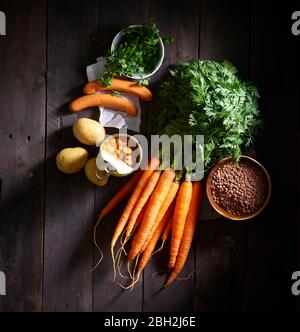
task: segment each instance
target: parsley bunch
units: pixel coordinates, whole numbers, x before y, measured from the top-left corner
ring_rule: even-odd
[[[173,135],[198,134],[204,135],[204,163],[206,171],[219,160],[230,155],[234,160],[238,161],[244,148],[249,147],[253,142],[258,130],[263,126],[257,102],[259,97],[257,89],[249,83],[242,81],[237,75],[237,69],[227,61],[220,63],[213,61],[193,61],[180,64],[175,70],[171,70],[171,77],[161,84],[160,95],[160,107],[157,112],[150,113],[149,129],[150,133]]]
[[[143,75],[150,73],[154,70],[161,57],[161,50],[159,38],[160,38],[160,31],[152,21],[151,23],[146,26],[135,26],[126,28],[122,30],[123,35],[121,40],[114,51],[115,52],[108,52],[107,57],[107,63],[104,74],[100,79],[100,82],[104,85],[110,85],[113,77],[122,75],[133,76],[140,75],[141,79],[138,84],[148,84],[148,79],[142,79]],[[163,40],[167,44],[170,40]]]

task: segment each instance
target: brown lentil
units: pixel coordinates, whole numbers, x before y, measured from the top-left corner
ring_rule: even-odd
[[[230,161],[217,168],[213,175],[211,182],[211,190],[214,201],[221,207],[228,212],[235,215],[246,215],[255,213],[261,207],[265,200],[267,192],[267,182],[263,171],[254,164],[247,161],[242,161],[237,164],[231,161]]]

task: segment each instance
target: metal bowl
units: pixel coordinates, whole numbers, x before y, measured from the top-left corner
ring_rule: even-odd
[[[161,52],[161,56],[157,64],[152,72],[148,73],[136,73],[135,75],[131,76],[124,74],[123,75],[128,78],[136,80],[145,79],[150,77],[156,73],[159,69],[161,66],[164,59],[165,53],[164,45],[162,40],[163,39],[159,38]],[[123,38],[124,32],[122,29],[114,38],[112,42],[111,48],[111,52],[114,52],[116,48]],[[132,25],[128,27],[130,28],[135,27],[142,27],[142,25]]]
[[[100,159],[103,160],[102,155],[102,148],[106,142],[113,138],[118,137],[125,137],[129,140],[133,142],[134,142],[137,147],[138,151],[139,160],[134,166],[130,172],[122,174],[118,173],[117,171],[112,169],[111,170],[105,169],[109,176],[110,175],[117,177],[124,177],[129,175],[135,171],[140,167],[142,161],[143,155],[143,151],[141,145],[135,137],[124,133],[116,133],[118,134],[109,135],[102,143],[99,149],[99,153],[97,157],[96,164],[98,163],[98,168],[98,169],[102,169],[99,166],[100,163],[101,165]]]
[[[259,162],[252,158],[247,156],[241,156],[241,161],[247,161],[253,164],[257,167],[262,170],[266,180],[267,186],[267,191],[264,203],[262,205],[259,210],[254,213],[246,215],[235,215],[228,212],[216,203],[213,198],[211,190],[211,182],[216,170],[221,166],[232,160],[231,158],[225,158],[219,161],[212,169],[207,179],[206,184],[206,193],[209,201],[214,210],[227,219],[239,221],[253,218],[262,212],[270,200],[272,188],[270,176],[266,170]]]

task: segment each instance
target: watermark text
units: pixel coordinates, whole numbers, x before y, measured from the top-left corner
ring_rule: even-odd
[[[5,272],[0,271],[0,296],[2,296],[6,295],[6,277],[4,273]]]
[[[6,34],[6,16],[4,12],[0,11],[0,34],[1,36],[5,36]]]
[[[296,11],[294,12],[293,12],[291,17],[293,21],[295,21],[292,25],[291,30],[293,35],[297,36],[300,35],[300,11]]]
[[[300,295],[300,271],[297,271],[293,272],[291,279],[295,281],[292,285],[291,290],[293,295],[296,296]]]
[[[200,181],[204,176],[204,135],[175,135],[171,136],[165,135],[151,135],[148,139],[143,135],[139,134],[128,136],[126,130],[122,129],[119,134],[123,139],[117,142],[115,135],[106,137],[105,141],[100,144],[100,151],[97,158],[96,164],[98,169],[110,172],[117,164],[116,157],[124,162],[120,156],[126,151],[130,151],[130,166],[134,170],[139,168],[144,170],[148,168],[150,158],[154,157],[159,159],[161,163],[160,167],[164,169],[171,168],[181,175],[192,181]],[[133,148],[136,144],[140,146],[140,149]],[[143,155],[142,162],[138,162]],[[119,161],[118,161],[119,168],[121,165]],[[128,137],[127,141],[123,138]],[[110,163],[113,162],[115,166]]]

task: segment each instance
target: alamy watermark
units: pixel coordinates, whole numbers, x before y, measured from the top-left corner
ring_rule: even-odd
[[[292,280],[294,280],[294,283],[292,284],[291,291],[294,296],[299,296],[300,294],[300,271],[297,271],[293,272],[293,273],[291,277]]]
[[[136,134],[131,136],[133,138],[139,143],[143,152],[142,164],[138,162],[139,154],[137,150],[131,154],[131,160],[133,165],[137,165],[141,169],[147,169],[150,157],[159,157],[159,158],[164,168],[171,168],[177,171],[187,171],[186,176],[192,180],[190,181],[199,181],[203,179],[204,175],[204,135],[175,135],[171,136],[163,135],[152,135],[148,138],[140,134]],[[111,165],[106,160],[99,158],[96,166],[101,170],[105,170],[107,171],[111,169]],[[119,134],[122,135],[127,135],[126,127],[120,129]],[[135,143],[133,140],[126,143],[130,149],[134,147]],[[107,138],[111,136],[108,134]],[[137,169],[134,166],[133,169]]]
[[[5,34],[6,36],[6,16],[4,12],[0,11],[0,35],[4,36]]]
[[[292,14],[291,18],[294,22],[295,21],[292,25],[291,30],[293,35],[297,36],[300,35],[300,11],[294,11]]]
[[[0,296],[2,296],[6,295],[6,277],[4,273],[5,272],[0,271]]]

